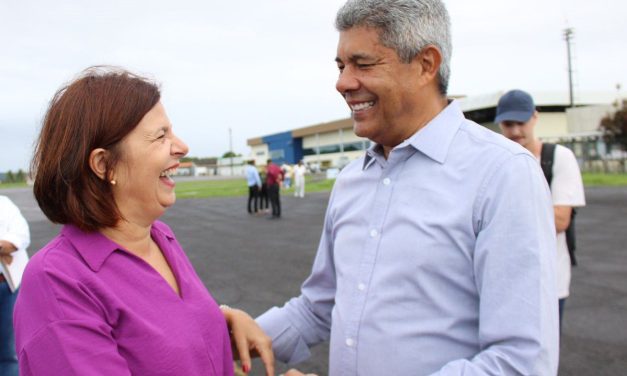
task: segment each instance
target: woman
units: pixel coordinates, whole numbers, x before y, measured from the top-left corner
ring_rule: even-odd
[[[16,343],[21,375],[233,375],[233,364],[228,323],[245,372],[250,370],[249,350],[259,351],[269,374],[273,374],[273,359],[269,340],[246,313],[226,307],[219,308],[200,280],[170,228],[157,220],[175,201],[174,181],[170,178],[189,148],[175,135],[160,99],[159,88],[152,82],[123,70],[97,66],[87,70],[77,79],[58,91],[52,100],[43,123],[31,169],[35,173],[34,194],[44,214],[53,222],[64,224],[60,234],[33,257],[26,270],[15,309]]]

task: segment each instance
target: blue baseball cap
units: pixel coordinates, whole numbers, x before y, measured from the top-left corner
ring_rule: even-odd
[[[506,121],[512,121],[526,123],[533,115],[535,111],[535,105],[533,99],[527,92],[520,90],[511,90],[503,95],[499,100],[496,111],[496,116],[494,120],[496,124]]]

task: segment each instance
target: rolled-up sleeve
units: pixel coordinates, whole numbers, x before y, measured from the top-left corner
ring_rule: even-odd
[[[130,375],[129,367],[124,359],[118,352],[116,342],[104,326],[97,322],[85,320],[61,320],[50,323],[43,328],[23,347],[18,355],[20,367],[20,374],[24,376],[40,375]]]
[[[107,322],[105,308],[84,283],[58,270],[47,269],[40,263],[32,263],[27,269],[15,307],[14,320],[17,354],[21,375],[130,375],[129,367],[119,352],[112,326]]]

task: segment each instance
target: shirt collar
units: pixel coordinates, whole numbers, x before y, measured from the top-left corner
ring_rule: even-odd
[[[108,238],[99,232],[86,232],[74,225],[70,224],[65,224],[60,232],[70,242],[92,270],[97,273],[102,267],[105,262],[112,253],[118,250],[125,250],[121,246]],[[151,228],[151,234],[153,237],[161,235],[164,236],[170,240],[174,239],[174,235],[170,229],[166,226],[156,226],[154,223]]]
[[[461,110],[457,101],[453,100],[434,118],[408,139],[394,148],[401,148],[410,145],[438,163],[444,163],[450,146],[454,137],[465,118]],[[373,163],[377,156],[383,156],[383,150],[380,145],[376,144],[370,147],[366,152],[362,169],[366,169]]]

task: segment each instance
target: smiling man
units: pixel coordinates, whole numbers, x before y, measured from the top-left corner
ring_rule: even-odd
[[[336,26],[340,33],[336,59],[339,72],[336,88],[351,109],[356,134],[375,142],[363,158],[346,166],[337,178],[328,206],[319,247],[310,276],[301,287],[301,294],[280,308],[274,307],[257,319],[261,326],[272,338],[276,359],[293,364],[308,358],[310,346],[330,339],[329,375],[555,375],[558,356],[558,322],[555,281],[555,236],[549,191],[536,160],[523,147],[464,118],[458,102],[446,99],[451,51],[448,13],[440,0],[350,0],[338,11]]]

